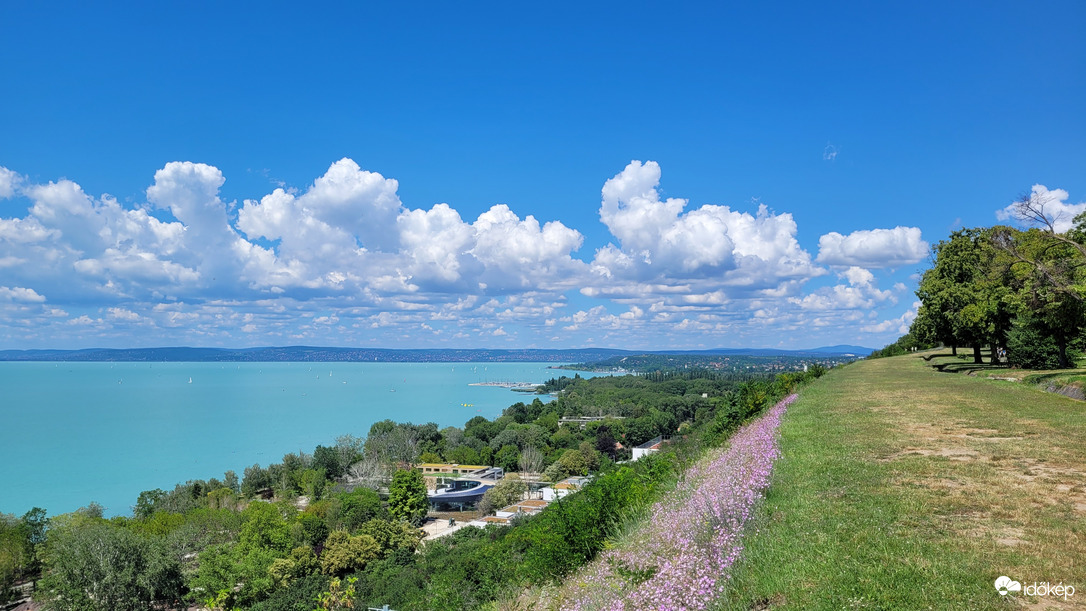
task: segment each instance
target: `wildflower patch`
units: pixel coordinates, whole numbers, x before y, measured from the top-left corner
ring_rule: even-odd
[[[609,549],[572,579],[562,608],[582,610],[681,609],[705,609],[716,598],[741,554],[744,531],[769,484],[773,464],[779,453],[777,431],[781,417],[797,395],[790,395],[778,403],[761,417],[739,429],[726,447],[714,451],[685,473],[673,493],[654,505],[645,526],[621,547]]]

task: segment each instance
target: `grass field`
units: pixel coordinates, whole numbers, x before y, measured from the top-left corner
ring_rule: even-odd
[[[786,414],[781,428],[782,451],[756,531],[749,532],[745,557],[718,608],[725,609],[1007,609],[1023,605],[1038,608],[1086,608],[1086,404],[1018,382],[936,371],[963,362],[946,352],[863,361],[839,369],[804,389]],[[1033,582],[1072,585],[1079,591],[1067,600],[1054,596],[998,595],[993,582],[1003,574],[1029,587]]]

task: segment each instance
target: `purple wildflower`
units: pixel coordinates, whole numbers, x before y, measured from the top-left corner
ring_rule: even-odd
[[[783,412],[797,397],[793,394],[782,400],[758,419],[740,428],[726,447],[714,451],[687,472],[674,491],[651,508],[649,521],[625,545],[604,551],[597,560],[570,579],[565,609],[622,611],[638,609],[685,610],[705,609],[719,594],[743,550],[742,534],[769,484],[773,464],[779,453],[776,434]]]

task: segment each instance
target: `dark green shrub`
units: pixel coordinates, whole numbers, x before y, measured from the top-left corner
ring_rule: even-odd
[[[1014,367],[1030,369],[1055,369],[1059,367],[1059,351],[1057,343],[1050,335],[1044,333],[1030,318],[1021,318],[1014,323],[1008,335],[1007,344],[1007,354],[1008,364]]]
[[[288,586],[275,590],[268,599],[257,603],[250,607],[251,611],[311,611],[315,608],[317,595],[327,589],[329,578],[323,575],[313,574],[294,580]]]

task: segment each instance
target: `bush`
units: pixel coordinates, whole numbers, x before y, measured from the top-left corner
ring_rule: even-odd
[[[169,556],[160,540],[150,539],[100,520],[76,516],[59,526],[49,530],[44,556],[45,576],[39,583],[50,607],[59,611],[139,611],[174,602],[181,596],[182,578],[178,559]]]
[[[1057,343],[1050,335],[1045,333],[1029,318],[1017,320],[1008,334],[1007,345],[1007,354],[1008,364],[1014,367],[1029,369],[1055,369],[1059,367],[1059,352]],[[1069,354],[1069,359],[1074,360],[1074,356]]]
[[[368,488],[360,487],[352,491],[338,494],[336,498],[338,505],[333,505],[333,510],[330,519],[330,526],[334,529],[341,529],[353,533],[365,523],[373,519],[384,519],[388,512],[383,506],[378,493]]]
[[[250,608],[251,611],[311,611],[314,607],[317,596],[328,588],[328,577],[321,575],[309,575],[292,581],[288,586],[275,590],[268,599],[257,603]]]
[[[538,583],[550,581],[566,575],[591,560],[602,547],[621,521],[631,510],[643,506],[652,499],[652,492],[665,473],[650,473],[644,468],[648,463],[621,467],[600,476],[578,493],[558,501],[511,533],[516,546],[524,552],[524,558],[517,569],[527,580]]]
[[[328,537],[320,559],[321,568],[326,575],[341,576],[347,573],[364,569],[367,563],[380,555],[381,550],[379,545],[373,537],[366,535],[351,536],[344,531],[334,531]]]

